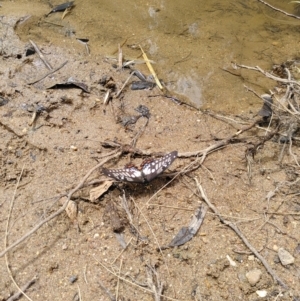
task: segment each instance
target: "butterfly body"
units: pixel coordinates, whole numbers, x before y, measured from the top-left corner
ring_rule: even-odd
[[[177,157],[178,153],[177,151],[172,151],[174,152],[169,153],[162,157],[157,159],[148,159],[143,162],[139,168],[130,163],[125,168],[121,169],[110,169],[102,168],[102,172],[109,177],[113,178],[119,181],[137,183],[147,183],[151,181],[155,178],[170,166]]]

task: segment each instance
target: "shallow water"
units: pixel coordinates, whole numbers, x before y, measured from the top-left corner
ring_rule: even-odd
[[[51,9],[46,1],[21,1],[17,2],[3,2],[1,12],[22,15],[32,14],[31,25],[20,29],[19,36],[24,39],[32,38],[36,41],[49,41],[66,47],[70,47],[70,51],[78,51],[85,55],[85,48],[77,42],[75,38],[88,38],[92,57],[99,60],[105,55],[116,55],[117,45],[123,43],[123,54],[130,59],[140,57],[140,51],[137,46],[140,45],[155,62],[154,68],[170,89],[186,96],[197,106],[211,107],[217,110],[236,112],[249,111],[251,107],[260,105],[260,100],[245,90],[244,84],[251,87],[260,94],[273,87],[272,82],[250,71],[242,70],[236,72],[238,77],[222,70],[231,67],[233,62],[270,69],[273,64],[277,64],[297,56],[299,47],[298,38],[300,20],[293,19],[276,12],[257,1],[234,1],[230,0],[214,1],[195,0],[183,1],[152,0],[148,1],[117,0],[111,1],[88,0],[75,2],[76,7],[61,21],[61,13],[50,14],[47,18],[42,17]],[[290,1],[270,1],[268,3],[292,13],[294,8]],[[53,5],[60,4],[64,1],[52,1]]]

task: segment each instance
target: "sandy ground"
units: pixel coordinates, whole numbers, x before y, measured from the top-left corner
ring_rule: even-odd
[[[195,154],[233,135],[240,129],[251,124],[260,108],[243,116],[224,116],[220,113],[199,111],[161,96],[159,89],[134,91],[127,86],[119,98],[115,98],[115,91],[119,91],[131,72],[127,69],[119,70],[103,57],[96,60],[47,44],[38,46],[54,69],[68,61],[64,67],[34,84],[29,84],[49,72],[37,54],[25,57],[26,44],[20,41],[12,29],[17,20],[1,17],[3,39],[1,47],[0,98],[1,175],[0,188],[0,237],[2,241],[0,263],[0,300],[6,300],[18,291],[12,279],[21,287],[34,278],[35,282],[25,292],[33,300],[256,300],[300,300],[299,269],[299,212],[298,183],[299,169],[295,162],[299,152],[296,141],[291,152],[281,146],[277,135],[265,143],[258,151],[251,166],[252,179],[250,184],[245,155],[246,150],[264,137],[265,131],[255,127],[230,140],[222,147],[209,153],[202,164],[192,171],[176,176],[160,177],[147,184],[115,183],[101,196],[91,203],[90,190],[104,182],[101,169],[97,168],[86,181],[87,185],[73,194],[71,198],[78,211],[73,219],[64,212],[48,222],[4,255],[3,251],[45,219],[61,208],[60,198],[80,183],[87,172],[105,159],[107,168],[121,168],[130,161],[138,165],[145,159],[177,150],[179,155],[166,173],[180,172],[192,163],[201,160]],[[189,225],[196,210],[204,203],[194,178],[200,182],[208,198],[225,220],[234,224],[265,260],[270,270],[249,250],[236,233],[209,209],[197,234],[188,242],[181,246],[164,249],[183,226]],[[151,115],[143,133],[137,139],[135,153],[117,146],[130,145],[147,122],[146,117],[139,118],[136,123],[124,126],[129,117],[139,114],[134,110],[140,105],[147,106]],[[70,77],[87,86],[88,93],[76,87],[47,89],[56,84],[65,83]],[[295,261],[284,266],[277,253],[284,248]],[[108,106],[102,102],[109,87],[113,90]],[[121,199],[126,200],[128,207],[127,214],[122,204]],[[282,281],[285,285],[280,285],[273,277]],[[265,292],[267,297],[258,297]],[[116,152],[121,150],[122,154],[117,156]],[[277,159],[284,154],[281,162]]]

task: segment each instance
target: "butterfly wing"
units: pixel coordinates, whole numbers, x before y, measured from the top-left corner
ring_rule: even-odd
[[[170,166],[177,157],[178,153],[177,151],[172,151],[174,152],[169,153],[162,157],[154,160],[144,165],[142,171],[142,177],[148,182],[152,181],[155,178]]]
[[[103,168],[101,172],[107,176],[119,181],[128,182],[143,183],[144,181],[144,179],[142,175],[142,172],[137,169],[138,168],[132,167],[131,168],[117,169],[109,169]]]

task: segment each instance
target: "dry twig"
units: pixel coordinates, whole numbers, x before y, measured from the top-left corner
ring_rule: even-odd
[[[136,147],[137,140],[141,137],[145,130],[149,122],[149,120],[147,117],[146,122],[143,126],[137,133],[133,139],[132,138],[131,145],[134,147]]]
[[[274,281],[278,282],[279,284],[285,288],[287,288],[287,286],[279,277],[273,270],[262,255],[260,255],[258,251],[253,247],[247,239],[237,227],[236,225],[230,222],[225,220],[214,205],[210,202],[205,193],[202,187],[199,183],[197,179],[195,177],[196,184],[200,192],[203,199],[210,208],[217,216],[221,222],[231,228],[240,238],[243,242],[251,251],[261,262],[264,266],[270,275],[273,277]]]
[[[151,63],[146,54],[142,48],[143,47],[139,46],[142,52],[142,55],[144,59],[149,70],[154,78],[155,81],[160,90],[163,90],[163,86],[161,85],[160,81],[157,76],[157,75],[152,66]]]
[[[238,67],[246,69],[251,70],[257,71],[265,75],[266,77],[276,81],[281,82],[287,84],[294,84],[298,86],[300,86],[300,82],[298,81],[286,79],[284,79],[280,77],[275,76],[270,73],[266,71],[265,71],[258,66],[254,67],[250,67],[250,66],[236,64]]]
[[[102,290],[107,294],[111,301],[116,301],[116,299],[109,290],[110,289],[107,289],[104,285],[101,280],[98,279],[98,283]]]
[[[129,241],[125,247],[125,248],[122,249],[122,250],[116,257],[112,262],[111,265],[113,265],[116,261],[125,251],[131,243],[131,242],[133,238],[132,236]]]
[[[128,280],[125,277],[117,275],[114,271],[111,270],[101,262],[94,257],[96,256],[93,256],[93,257],[97,263],[98,263],[108,272],[116,277],[120,278],[120,280],[129,284],[144,291],[145,292],[152,294],[153,293],[152,290],[149,289]],[[178,301],[177,299],[166,296],[161,296],[163,297],[167,300]]]
[[[46,59],[39,49],[37,45],[31,40],[29,40],[32,45],[33,46],[35,50],[38,54],[40,58],[48,69],[51,70],[53,70],[52,66],[50,64]]]
[[[16,194],[19,184],[23,174],[24,168],[24,164],[22,168],[22,169],[15,188],[11,202],[8,215],[6,226],[4,241],[4,248],[8,247],[7,246],[8,234],[9,225],[13,208]],[[8,273],[12,281],[16,287],[19,291],[17,294],[19,296],[23,295],[24,296],[29,300],[32,301],[32,300],[19,286],[16,282],[12,274],[11,270],[9,266],[7,254],[5,254],[5,260]],[[29,286],[26,285],[26,290]]]
[[[46,74],[41,77],[37,79],[27,83],[29,85],[35,84],[36,83],[42,80],[48,76],[54,73],[59,70],[63,67],[69,62],[67,61],[66,61],[58,67],[54,69],[51,69],[51,71],[46,73]]]
[[[289,16],[290,17],[297,18],[295,19],[300,19],[300,17],[293,14],[288,13],[278,8],[277,8],[262,0],[257,0],[260,2],[276,11],[277,11],[284,14],[285,15]]]
[[[116,97],[117,98],[119,97],[121,93],[128,83],[131,78],[134,74],[134,72],[135,71],[131,72],[129,76],[124,83],[120,90],[117,92]]]
[[[7,301],[15,301],[19,299],[20,299],[20,298],[27,289],[36,282],[37,278],[36,276],[29,281],[23,286],[21,287],[21,291],[17,292],[6,300]]]
[[[19,138],[21,138],[28,144],[35,148],[40,149],[38,150],[46,151],[47,149],[34,144],[27,139],[26,139],[25,135],[27,134],[20,134],[15,131],[10,125],[5,123],[1,120],[0,121],[0,125],[2,126],[8,131],[15,135]]]
[[[116,292],[116,300],[118,300],[119,293],[120,277],[118,277],[117,281]],[[121,274],[121,271],[123,263],[123,258],[121,258],[120,265],[118,273],[118,276],[122,275]]]
[[[233,134],[227,138],[223,139],[212,145],[203,150],[199,150],[191,152],[184,152],[178,153],[178,158],[183,158],[198,157],[198,161],[201,158],[200,164],[202,164],[208,154],[230,144],[231,140],[232,141],[240,135],[245,132],[256,126],[261,120],[260,118],[254,120],[254,122],[244,127]],[[106,142],[102,142],[102,146],[114,148],[121,148],[124,153],[130,153],[137,154],[143,156],[148,156],[163,155],[160,153],[153,153],[150,151],[142,150],[138,149],[133,146],[129,145],[123,145],[119,143],[108,141],[104,141]]]
[[[154,300],[156,301],[160,301],[163,293],[164,288],[164,284],[160,279],[158,274],[154,267],[149,264],[147,264],[147,282],[148,286],[152,291],[154,296]]]
[[[109,154],[107,158],[102,160],[102,161],[87,172],[87,173],[82,179],[78,185],[67,194],[67,200],[61,208],[54,213],[43,220],[34,227],[28,232],[0,253],[0,257],[4,256],[7,252],[14,248],[22,242],[26,240],[28,238],[40,228],[45,224],[65,211],[66,208],[72,195],[77,191],[82,188],[85,182],[93,172],[103,165],[105,163],[113,158],[120,156],[122,152],[118,151],[114,151]]]

